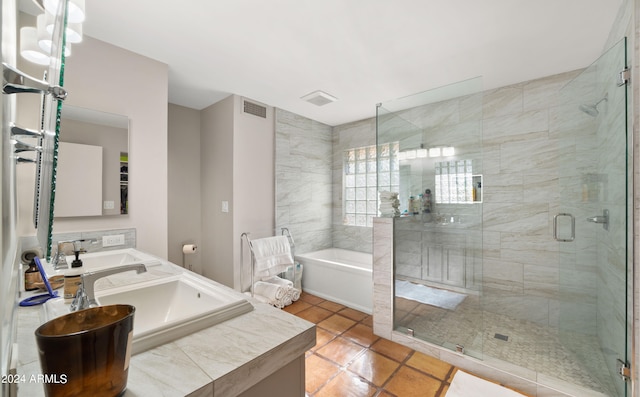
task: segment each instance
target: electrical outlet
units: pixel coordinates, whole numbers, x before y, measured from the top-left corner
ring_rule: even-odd
[[[115,205],[114,201],[104,201],[103,204],[103,209],[114,209]]]
[[[119,235],[113,235],[103,236],[102,240],[102,245],[103,247],[107,247],[123,245],[125,244],[125,237],[124,233]]]

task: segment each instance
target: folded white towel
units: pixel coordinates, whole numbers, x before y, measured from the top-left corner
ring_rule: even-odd
[[[277,236],[253,240],[252,239],[251,244],[255,260],[255,276],[260,279],[270,277],[282,272],[290,265],[294,263],[288,238],[285,236]]]
[[[275,301],[282,300],[287,294],[287,288],[279,285],[261,281],[259,281],[254,284],[254,294],[263,296],[270,300]]]
[[[277,276],[266,279],[263,281],[257,281],[254,285],[254,297],[262,302],[267,303],[277,308],[282,308],[291,304],[295,301],[299,300],[301,294],[300,290],[293,287],[293,283],[289,280],[283,279]]]

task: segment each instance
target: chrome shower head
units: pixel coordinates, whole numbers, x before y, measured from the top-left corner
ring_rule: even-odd
[[[579,105],[579,109],[583,112],[593,117],[597,117],[599,113],[598,106],[601,102],[609,100],[608,99],[608,92],[605,96],[594,104],[583,104]]]

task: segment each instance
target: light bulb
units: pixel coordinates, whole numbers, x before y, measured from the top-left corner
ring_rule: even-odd
[[[68,14],[67,23],[80,23],[84,21],[85,17],[85,0],[70,0],[68,4]],[[56,15],[58,10],[59,2],[61,0],[44,0],[44,4],[45,10],[54,15]]]
[[[43,52],[37,44],[37,29],[34,27],[24,27],[20,29],[20,52],[21,56],[31,62],[41,65],[48,65],[50,61],[49,55]]]

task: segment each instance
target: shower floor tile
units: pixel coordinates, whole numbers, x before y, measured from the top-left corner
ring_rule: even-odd
[[[436,308],[421,303],[410,312],[402,314],[402,318],[396,317],[396,326],[413,329],[415,336],[435,344],[447,346],[463,345],[466,351],[474,356],[485,356],[511,363],[566,382],[609,395],[615,395],[604,357],[600,351],[590,347],[598,344],[596,337],[574,333],[564,332],[561,336],[557,330],[534,322],[515,318],[485,310],[479,310],[479,298],[469,296],[455,311]],[[402,303],[403,298],[396,298],[396,302],[405,308],[413,304]],[[507,341],[499,339],[506,336]]]

